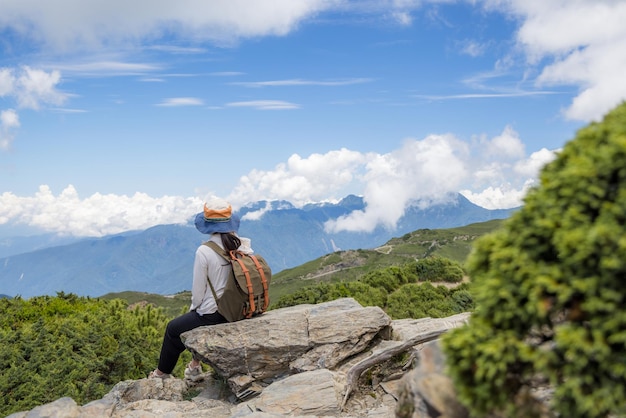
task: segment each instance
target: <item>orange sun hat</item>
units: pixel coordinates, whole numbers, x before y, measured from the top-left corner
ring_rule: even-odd
[[[197,214],[195,218],[195,226],[201,233],[205,234],[237,232],[239,228],[240,220],[238,216],[232,213],[232,206],[225,200],[214,196],[210,196],[205,201],[203,207],[203,212]]]

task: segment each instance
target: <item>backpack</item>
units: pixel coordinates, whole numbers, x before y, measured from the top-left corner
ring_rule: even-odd
[[[211,248],[232,265],[232,273],[228,280],[222,296],[218,299],[213,286],[208,279],[212,292],[218,306],[218,312],[230,322],[238,321],[262,314],[267,310],[269,303],[269,294],[268,290],[271,279],[271,269],[263,257],[259,255],[250,255],[237,250],[227,252],[214,242],[209,241],[204,244]]]

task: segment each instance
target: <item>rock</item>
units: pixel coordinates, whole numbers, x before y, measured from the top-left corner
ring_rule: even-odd
[[[411,339],[415,334],[433,330],[447,330],[467,324],[470,316],[470,314],[466,312],[443,318],[436,318],[404,319],[394,320],[391,335],[391,339],[401,341],[406,341]]]
[[[12,414],[7,417],[16,418],[44,418],[53,417],[76,418],[82,417],[81,412],[81,408],[72,398],[64,397],[47,404],[36,407],[29,411]]]
[[[445,366],[445,356],[442,351],[438,340],[423,345],[420,351],[418,367],[412,370],[401,379],[396,416],[400,418],[465,418],[469,416],[468,411],[458,400],[451,379],[444,374]]]
[[[286,378],[271,384],[254,400],[247,402],[247,407],[252,411],[257,411],[284,416],[312,415],[317,416],[334,416],[340,413],[340,394],[333,373],[326,369],[320,369],[290,376]]]
[[[262,316],[239,322],[197,328],[181,335],[185,345],[227,380],[233,392],[237,394],[249,387],[254,381],[272,380],[300,372],[326,368],[331,369],[347,358],[364,350],[380,331],[391,324],[391,320],[379,307],[363,307],[350,297],[316,305],[302,305],[270,311]]]

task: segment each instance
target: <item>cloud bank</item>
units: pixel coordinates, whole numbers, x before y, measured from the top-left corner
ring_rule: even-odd
[[[542,166],[554,158],[554,152],[545,149],[526,156],[521,142],[516,132],[508,126],[494,138],[480,137],[468,144],[451,135],[431,135],[423,139],[406,139],[401,148],[386,154],[364,153],[343,148],[322,154],[312,154],[304,158],[295,154],[272,170],[253,170],[241,177],[238,184],[227,198],[236,209],[248,203],[264,200],[286,200],[298,207],[308,203],[340,199],[350,193],[364,196],[366,208],[329,223],[326,227],[330,231],[370,231],[379,225],[392,230],[409,205],[427,206],[445,202],[451,194],[460,192],[479,206],[493,209],[519,206],[528,188],[532,186]],[[82,199],[71,184],[57,196],[48,187],[43,184],[34,196],[23,197],[7,192],[0,195],[0,225],[27,225],[44,231],[83,236],[101,236],[131,230],[144,229],[157,224],[185,223],[201,210],[202,198],[173,196],[153,197],[140,193],[129,196],[95,194]]]
[[[623,74],[626,63],[626,2],[610,0],[553,0],[549,1],[533,0],[483,0],[488,9],[506,13],[521,23],[516,36],[517,45],[524,53],[528,67],[538,70],[539,74],[536,79],[538,87],[563,85],[577,88],[578,92],[572,103],[562,111],[566,118],[583,121],[597,121],[611,109],[626,99],[626,78]]]
[[[52,2],[43,2],[36,0],[4,2],[0,16],[0,27],[8,28],[34,43],[59,51],[87,50],[108,45],[135,44],[160,38],[175,33],[184,38],[226,45],[236,43],[239,39],[260,36],[283,35],[291,31],[302,21],[338,2],[330,0],[279,0],[251,2],[244,0],[216,0],[209,2],[198,0],[180,0],[176,2],[132,2],[121,0],[98,1],[64,0]]]
[[[47,185],[42,185],[34,196],[22,197],[6,192],[0,195],[0,225],[9,223],[25,225],[37,229],[42,233],[52,232],[66,235],[87,236],[96,237],[128,231],[145,229],[155,225],[187,222],[196,213],[200,211],[202,200],[198,198],[186,198],[170,196],[154,198],[142,193],[137,193],[131,196],[107,194],[105,195],[97,193],[85,198],[80,197],[77,190],[70,184],[60,194],[55,196]]]

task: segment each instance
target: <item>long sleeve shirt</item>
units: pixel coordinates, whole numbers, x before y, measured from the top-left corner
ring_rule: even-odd
[[[227,281],[231,273],[232,269],[230,263],[225,260],[212,249],[206,245],[201,245],[196,249],[193,271],[193,276],[192,293],[190,310],[195,310],[200,315],[204,315],[213,313],[217,311],[217,305],[207,280],[210,280],[214,288],[218,298],[222,295]],[[210,240],[216,243],[223,248],[220,233],[211,234]]]

